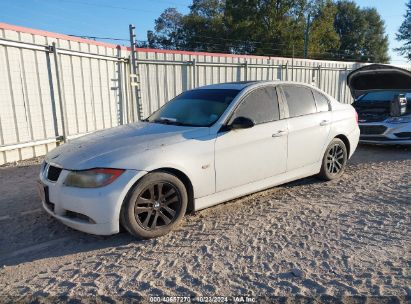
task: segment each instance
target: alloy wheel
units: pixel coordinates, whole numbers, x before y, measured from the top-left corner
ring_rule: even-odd
[[[344,159],[344,152],[343,147],[339,144],[337,143],[332,146],[329,150],[327,156],[326,165],[327,171],[331,174],[339,174],[342,169],[343,169],[345,160]]]
[[[135,217],[139,225],[146,230],[153,230],[167,226],[173,223],[177,216],[179,215],[182,203],[181,199],[181,195],[178,189],[172,184],[168,182],[157,182],[149,185],[141,192],[137,199],[134,210]]]

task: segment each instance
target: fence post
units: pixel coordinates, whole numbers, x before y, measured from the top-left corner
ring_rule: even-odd
[[[268,76],[267,74],[268,78],[267,76],[268,80],[270,77],[269,78],[270,70],[271,70],[272,75],[271,80],[277,80],[277,75],[274,79],[274,73],[275,71],[273,62],[271,58],[269,59],[269,63],[272,67],[268,69]]]
[[[295,48],[293,43],[292,50],[292,60],[291,65],[292,63],[291,70],[291,79],[292,77],[291,81],[294,81],[294,62]]]
[[[51,100],[52,113],[54,132],[56,139],[59,135],[58,126],[58,120],[56,110],[56,106],[54,89],[51,63],[50,52],[52,52],[52,50],[50,46],[48,48],[48,52],[46,52],[46,57],[47,71],[49,84],[49,88]]]
[[[279,65],[280,73],[280,79],[278,80],[283,80],[284,76],[283,78],[283,65],[281,65],[283,64]]]
[[[245,81],[248,81],[248,60],[245,60],[244,66],[245,68]]]
[[[124,124],[124,113],[123,94],[122,74],[121,49],[121,48],[118,44],[117,49],[117,59],[118,57],[117,66],[117,75],[118,79],[117,83],[118,87],[118,94],[119,98],[118,102],[119,122],[120,126]]]
[[[321,71],[321,65],[318,65],[318,88],[322,89],[321,88],[321,84],[322,80],[321,76],[322,78]]]
[[[132,101],[132,92],[130,82],[131,80],[129,76],[130,70],[130,60],[128,59],[123,63],[123,67],[124,67],[123,71],[124,89],[124,100],[125,98],[124,107],[125,119],[126,123],[130,123],[132,116],[132,112],[133,110],[131,105]]]
[[[60,111],[60,115],[62,127],[62,137],[64,144],[67,140],[65,118],[63,104],[61,87],[60,76],[59,67],[59,63],[56,44],[54,41],[51,48],[53,52],[54,56],[57,85],[58,96],[59,100]]]
[[[195,88],[197,87],[197,83],[196,74],[197,76],[196,69],[196,61],[195,57],[192,61],[192,70],[193,80],[192,85],[193,87],[191,88]]]
[[[287,61],[285,66],[286,68],[286,81],[289,81],[289,68],[288,61]]]
[[[348,73],[348,69],[347,64],[345,67],[345,71],[343,80],[342,84],[345,86],[341,89],[343,93],[343,97],[342,97],[344,101],[343,102],[345,103],[349,103],[348,99],[347,101],[346,91],[347,87],[346,82],[346,78]],[[340,101],[341,103],[341,100]]]
[[[135,28],[131,23],[129,26],[130,37],[131,51],[131,61],[132,75],[135,79],[135,81],[130,81],[131,86],[134,86],[134,93],[136,108],[137,116],[137,120],[141,120],[140,102],[139,93],[139,89],[138,84],[140,80],[141,79],[136,79],[138,78],[138,74],[136,62],[135,37]],[[133,110],[133,121],[135,121],[134,112]]]

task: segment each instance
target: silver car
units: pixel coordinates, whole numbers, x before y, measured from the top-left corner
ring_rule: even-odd
[[[282,81],[266,82],[246,82],[211,85],[184,92],[170,101],[143,121],[98,132],[73,140],[49,152],[41,169],[38,189],[45,211],[68,226],[88,233],[106,235],[119,232],[120,224],[133,235],[142,238],[149,238],[164,235],[179,225],[186,212],[203,209],[219,203],[311,175],[317,175],[326,180],[338,178],[343,174],[346,163],[357,147],[360,132],[356,120],[356,113],[351,105],[343,104],[314,87],[308,85]]]
[[[347,82],[355,99],[353,105],[358,114],[358,120],[361,133],[360,142],[365,143],[380,144],[403,145],[411,145],[411,72],[395,67],[384,65],[378,65],[374,64],[363,67],[352,72],[348,75]],[[402,97],[403,101],[397,113],[393,113],[393,105],[396,100]]]

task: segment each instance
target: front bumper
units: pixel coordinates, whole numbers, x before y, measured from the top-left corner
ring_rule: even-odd
[[[377,144],[384,145],[411,145],[411,140],[394,140],[378,138],[369,137],[364,139],[362,138],[360,141],[360,143],[365,144],[372,144],[379,145]]]
[[[375,122],[372,123],[360,123],[359,126],[361,130],[360,142],[363,143],[377,144],[394,145],[411,145],[411,123],[399,123]]]
[[[121,207],[125,197],[134,183],[146,173],[145,171],[127,170],[112,183],[106,186],[98,188],[83,188],[67,187],[63,183],[69,171],[63,169],[60,174],[56,182],[49,181],[43,171],[39,175],[41,183],[46,189],[45,194],[42,198],[42,205],[46,212],[69,227],[88,233],[99,235],[111,235],[119,232],[119,219]]]

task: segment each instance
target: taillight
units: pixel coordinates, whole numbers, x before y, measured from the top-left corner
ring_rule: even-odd
[[[355,110],[356,123],[358,124],[358,114]]]

